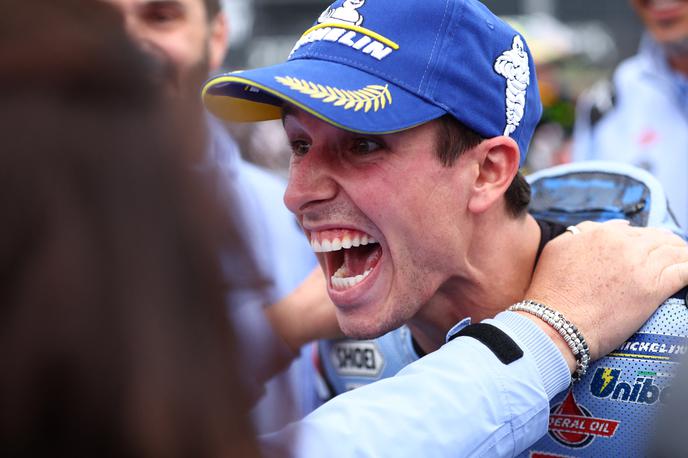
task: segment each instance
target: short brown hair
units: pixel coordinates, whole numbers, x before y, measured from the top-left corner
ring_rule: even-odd
[[[473,148],[480,144],[484,139],[478,134],[461,123],[451,115],[447,114],[439,118],[439,129],[437,139],[437,154],[438,158],[443,165],[449,167],[453,166],[458,157],[464,152]],[[529,184],[519,171],[505,193],[507,207],[513,216],[520,216],[526,211],[530,201],[530,197],[531,193]]]

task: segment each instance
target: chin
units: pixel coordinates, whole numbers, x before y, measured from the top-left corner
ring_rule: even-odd
[[[344,313],[338,310],[337,317],[340,328],[347,337],[360,340],[365,339],[373,339],[381,336],[399,327],[403,324],[403,320],[395,320],[389,317],[373,316],[369,314],[362,316],[357,316],[363,314],[349,313]]]

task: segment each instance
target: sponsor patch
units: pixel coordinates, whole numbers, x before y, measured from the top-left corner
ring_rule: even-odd
[[[494,65],[494,69],[498,74],[506,79],[506,118],[507,122],[503,135],[508,136],[515,131],[524,115],[526,102],[526,93],[530,80],[530,76],[528,55],[520,35],[517,35],[513,37],[512,48],[506,51],[497,58]]]
[[[321,41],[335,43],[366,54],[379,61],[384,59],[400,48],[398,44],[386,37],[372,30],[362,27],[365,18],[359,10],[364,5],[366,0],[345,0],[340,7],[329,7],[318,17],[318,24],[305,31],[291,51],[289,58],[303,46]]]
[[[582,448],[588,446],[597,437],[612,438],[621,422],[614,420],[594,417],[590,411],[576,401],[572,390],[569,391],[563,401],[559,404],[552,407],[550,414],[548,431],[550,436],[558,443],[570,448]]]
[[[688,352],[688,338],[684,337],[645,333],[636,333],[628,340],[613,352],[608,355],[613,357],[671,362],[676,362],[680,361],[682,356]]]
[[[399,45],[385,37],[365,28],[353,25],[341,25],[325,23],[319,24],[306,31],[296,43],[290,54],[289,58],[299,49],[303,46],[312,43],[323,41],[327,41],[351,48],[352,49],[368,55],[380,62],[395,51],[399,49]]]
[[[654,373],[643,371],[639,372],[633,380],[622,380],[622,369],[604,367],[600,367],[596,369],[590,384],[590,393],[597,398],[629,403],[651,405],[659,402],[663,404],[667,402],[671,389],[670,385],[661,388],[655,383],[657,379],[656,376],[649,375]]]
[[[318,23],[333,23],[352,24],[358,26],[362,24],[364,18],[358,10],[361,7],[365,4],[365,0],[345,0],[341,7],[329,7],[322,13],[318,19]]]
[[[375,377],[379,376],[384,365],[384,359],[382,355],[374,341],[350,341],[344,340],[333,344],[330,349],[330,359],[333,366],[338,374],[348,376]]]

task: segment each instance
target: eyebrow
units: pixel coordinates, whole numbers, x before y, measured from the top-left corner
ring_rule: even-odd
[[[185,14],[187,10],[187,5],[183,2],[179,0],[147,0],[139,4],[139,10],[144,11],[148,8],[158,8],[171,7],[178,8]]]
[[[187,6],[182,2],[178,0],[149,0],[142,3],[145,5],[179,5],[183,7]]]

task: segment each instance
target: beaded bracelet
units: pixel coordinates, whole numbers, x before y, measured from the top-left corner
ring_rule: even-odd
[[[566,342],[571,350],[576,360],[576,369],[572,376],[572,380],[576,381],[582,378],[585,374],[588,368],[590,360],[590,354],[587,342],[579,330],[560,313],[541,303],[531,300],[525,300],[509,307],[507,310],[512,311],[523,311],[534,315],[546,322],[558,332]]]

